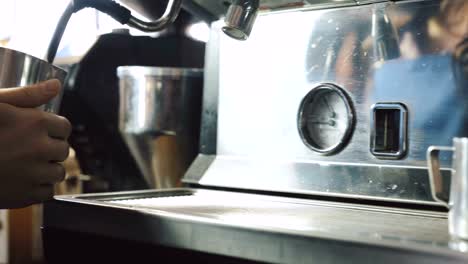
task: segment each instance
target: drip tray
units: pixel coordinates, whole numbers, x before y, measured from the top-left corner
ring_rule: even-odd
[[[107,203],[136,209],[161,211],[181,216],[185,215],[202,219],[215,220],[225,224],[238,225],[253,228],[273,228],[277,231],[299,231],[301,235],[337,234],[360,237],[367,236],[382,239],[425,241],[432,243],[446,244],[448,239],[445,215],[440,214],[391,210],[380,208],[365,208],[345,206],[341,204],[313,203],[304,201],[247,195],[201,191],[190,194],[185,193],[167,193],[171,196],[150,197],[146,198],[108,200]],[[365,215],[365,221],[363,224],[363,215]]]
[[[137,234],[132,229],[139,229],[144,234],[161,234],[161,229],[170,230],[169,235],[174,235],[178,238],[186,236],[184,247],[194,247],[193,241],[199,239],[208,239],[210,235],[215,237],[216,243],[225,243],[222,238],[228,236],[226,232],[237,237],[243,232],[248,232],[250,242],[253,234],[269,237],[264,243],[273,243],[273,237],[282,241],[285,237],[307,239],[324,239],[328,241],[337,241],[403,249],[434,254],[450,255],[459,253],[450,249],[446,214],[440,212],[424,211],[311,200],[252,194],[198,189],[173,189],[173,190],[128,192],[93,195],[63,196],[56,197],[57,203],[62,205],[79,204],[82,214],[79,225],[83,226],[84,216],[92,214],[91,220],[87,220],[91,225],[101,214],[110,219],[126,221],[127,230],[123,230],[119,225],[119,233]],[[196,236],[195,228],[200,225],[205,228],[209,226],[215,228],[217,232],[205,230],[201,236]],[[144,224],[136,224],[137,220],[127,219],[126,212],[130,215],[139,215],[138,222]],[[109,227],[109,221],[100,220],[103,227],[99,230]],[[227,238],[227,242],[233,243],[233,237]],[[86,214],[85,208],[94,208]],[[67,222],[63,220],[56,223],[62,225]],[[203,247],[196,243],[199,250],[203,251]],[[172,244],[181,242],[170,240]],[[163,232],[165,240],[168,234]],[[241,239],[239,243],[247,243]],[[150,232],[142,228],[147,228]]]
[[[300,233],[302,235],[319,235],[363,238],[411,242],[409,241],[446,245],[448,240],[446,214],[442,213],[426,211],[405,210],[382,207],[349,205],[344,203],[327,202],[250,194],[205,190],[177,189],[172,191],[125,193],[110,194],[99,196],[87,196],[75,197],[75,201],[89,202],[104,206],[112,206],[127,209],[144,211],[148,213],[163,213],[177,218],[197,218],[201,220],[214,221],[227,225],[242,226],[250,228],[273,229],[277,231]],[[57,199],[70,199],[65,196]]]

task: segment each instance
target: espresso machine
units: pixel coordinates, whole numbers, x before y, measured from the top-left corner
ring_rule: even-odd
[[[427,151],[432,146],[450,146],[454,137],[468,137],[467,53],[466,1],[410,0],[395,1],[377,0],[355,1],[310,0],[212,1],[188,1],[201,13],[217,17],[210,25],[210,39],[206,46],[198,154],[184,174],[182,187],[175,188],[60,196],[45,206],[43,231],[46,253],[50,261],[58,262],[74,248],[81,248],[80,259],[119,260],[169,260],[173,261],[245,263],[257,262],[286,263],[467,263],[467,242],[453,239],[448,232],[447,208],[432,195],[434,186],[429,177]],[[449,194],[453,155],[441,152],[436,161],[441,173],[436,186],[440,196]]]

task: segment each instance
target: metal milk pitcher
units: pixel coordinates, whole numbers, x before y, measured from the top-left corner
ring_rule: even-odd
[[[458,239],[468,240],[468,138],[453,138],[453,146],[432,146],[427,149],[427,158],[432,195],[435,200],[444,204],[449,208],[449,232],[452,237]],[[452,151],[453,153],[451,175],[450,194],[447,196],[442,190],[442,186],[443,180],[440,172],[439,151]]]
[[[0,47],[0,88],[6,88],[30,85],[51,79],[58,79],[63,84],[67,75],[66,71],[45,61],[22,52],[2,47]],[[59,94],[49,102],[39,108],[47,112],[58,113],[63,93],[63,88]]]

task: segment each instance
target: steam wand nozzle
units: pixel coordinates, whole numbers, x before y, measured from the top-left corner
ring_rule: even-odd
[[[222,29],[224,33],[233,38],[239,40],[245,40],[249,37],[257,15],[259,7],[259,0],[232,0],[229,8],[226,15],[225,20],[225,25]]]

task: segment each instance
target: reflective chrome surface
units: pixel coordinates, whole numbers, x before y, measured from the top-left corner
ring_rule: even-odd
[[[429,171],[431,182],[431,188],[434,199],[444,204],[446,204],[449,209],[449,232],[454,238],[459,239],[468,240],[468,138],[453,138],[453,147],[443,147],[431,146],[427,151]],[[439,167],[439,160],[438,158],[440,151],[448,151],[453,152],[453,165],[451,179],[451,185],[449,197],[445,193],[441,191],[443,178],[440,176]]]
[[[155,244],[253,260],[280,263],[308,263],[393,263],[397,260],[407,263],[462,263],[468,261],[468,255],[452,250],[448,233],[446,214],[436,212],[320,201],[218,191],[187,189],[174,189],[165,191],[152,191],[80,195],[56,197],[55,203],[46,205],[44,224],[45,229],[50,228],[66,229],[127,239],[131,241],[142,241]],[[54,217],[59,212],[62,217]]]
[[[363,5],[371,3],[384,2],[389,0],[260,0],[260,6],[261,12],[280,11],[288,10],[307,9],[317,9],[332,8],[350,6],[356,6]],[[227,10],[229,6],[229,0],[225,1],[201,0],[191,0],[201,6],[211,13],[220,17],[226,14]],[[135,2],[141,2],[141,3],[152,0],[135,0]]]
[[[124,66],[118,68],[120,96],[119,128],[142,173],[152,188],[166,188],[179,186],[181,177],[197,154],[198,144],[198,136],[201,106],[201,97],[203,82],[203,73],[201,69]]]
[[[464,47],[459,45],[467,34],[457,21],[464,21],[467,1],[440,1],[428,0],[373,3],[356,7],[265,13],[259,16],[248,41],[238,42],[220,33],[222,21],[213,24],[210,48],[217,51],[208,53],[206,68],[212,69],[205,78],[219,81],[207,83],[206,89],[215,94],[218,107],[203,113],[202,142],[209,141],[208,135],[216,135],[216,151],[201,153],[217,156],[205,172],[197,175],[189,171],[187,181],[203,185],[363,198],[391,200],[415,203],[432,203],[426,163],[426,149],[432,145],[450,145],[452,137],[468,135],[468,98],[466,82],[467,73],[460,70],[459,64]],[[329,156],[318,155],[304,145],[296,128],[296,119],[300,102],[313,87],[325,82],[332,83],[344,88],[350,96],[356,110],[356,127],[348,145],[339,153]],[[400,159],[392,160],[379,159],[370,152],[370,120],[371,106],[377,103],[402,103],[408,109],[407,155]],[[445,153],[440,157],[441,167],[445,174],[449,173],[451,157]],[[207,161],[199,160],[205,167]]]
[[[233,0],[227,12],[225,19],[225,25],[222,29],[227,35],[235,39],[240,40],[246,40],[249,36],[256,18],[259,6],[259,0]]]
[[[221,1],[192,0],[197,4],[215,14],[222,15],[225,13],[225,26],[221,29],[229,36],[238,40],[247,40],[254,25],[258,10],[266,12],[304,9],[302,10],[313,9],[334,8],[348,6],[356,6],[378,2],[383,2],[386,0],[366,0],[362,1],[358,0],[283,0],[232,0],[227,11],[225,10],[228,5],[229,1],[219,2]]]
[[[164,13],[160,18],[155,21],[146,22],[139,19],[133,16],[130,19],[127,24],[132,27],[146,32],[154,32],[159,31],[167,27],[170,23],[174,22],[178,15],[182,4],[182,0],[169,0],[168,5]]]
[[[1,47],[0,48],[0,88],[5,88],[29,85],[54,78],[60,80],[63,85],[67,72],[42,60],[21,52]],[[60,94],[49,102],[40,108],[48,112],[57,113],[60,107],[61,100],[63,89]]]

